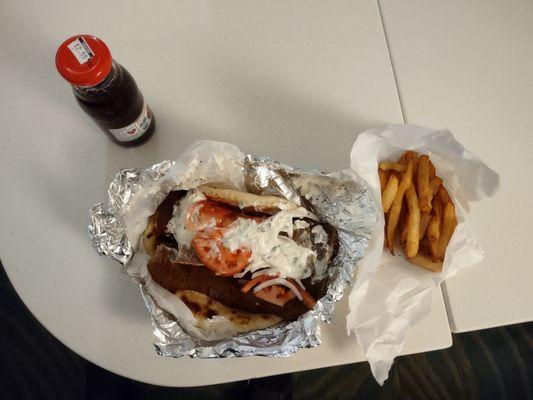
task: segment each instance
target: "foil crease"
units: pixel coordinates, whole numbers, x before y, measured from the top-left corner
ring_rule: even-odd
[[[118,172],[110,184],[108,191],[108,202],[106,206],[101,203],[96,204],[89,210],[91,222],[88,228],[90,237],[93,245],[100,255],[106,255],[125,266],[134,254],[133,247],[126,235],[126,229],[123,217],[128,210],[135,195],[146,183],[156,181],[165,175],[174,162],[164,161],[145,169],[124,169]]]
[[[320,332],[319,321],[329,322],[333,315],[335,303],[351,284],[355,268],[363,256],[377,222],[377,209],[370,191],[365,182],[351,171],[324,174],[316,171],[297,170],[268,158],[242,154],[234,145],[204,141],[195,143],[178,161],[164,161],[145,169],[126,169],[119,172],[109,186],[107,204],[98,203],[90,209],[89,237],[98,253],[108,256],[123,265],[123,271],[139,284],[144,301],[151,315],[155,347],[158,354],[171,357],[189,356],[207,358],[257,355],[272,356],[288,356],[303,348],[313,347],[320,344]],[[180,324],[176,317],[158,305],[150,290],[152,282],[146,268],[147,256],[136,250],[136,243],[131,243],[128,237],[125,219],[136,213],[133,202],[149,204],[154,210],[170,191],[176,188],[186,188],[208,182],[230,182],[226,177],[210,175],[212,171],[206,174],[206,164],[201,158],[212,153],[216,164],[227,154],[232,166],[242,177],[231,180],[236,187],[258,194],[278,195],[308,207],[323,221],[331,224],[337,229],[339,238],[339,251],[328,269],[328,287],[326,295],[317,301],[315,307],[292,322],[282,322],[272,327],[236,335],[229,338],[216,341],[206,341],[188,332]]]

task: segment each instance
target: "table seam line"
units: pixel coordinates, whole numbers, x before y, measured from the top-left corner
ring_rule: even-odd
[[[395,85],[396,90],[402,116],[403,122],[407,124],[407,118],[405,109],[402,97],[394,61],[392,54],[389,37],[385,23],[382,10],[381,0],[376,0],[379,15],[386,44],[388,54]]]

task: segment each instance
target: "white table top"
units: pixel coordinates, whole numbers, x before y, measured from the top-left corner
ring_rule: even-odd
[[[486,251],[485,259],[481,264],[445,282],[444,289],[452,330],[460,332],[533,320],[533,271],[531,259],[531,224],[533,220],[531,201],[533,197],[531,155],[533,148],[532,120],[533,90],[533,24],[533,3],[516,0],[503,2],[479,0],[466,2],[462,1],[413,0],[402,2],[383,0],[381,6],[407,122],[438,128],[447,126],[465,146],[475,152],[501,175],[500,193],[494,198],[472,205],[471,215],[473,227]]]
[[[164,359],[155,355],[151,341],[151,325],[138,290],[119,270],[119,266],[94,252],[87,237],[88,208],[104,198],[109,179],[122,167],[142,167],[177,156],[196,139],[212,139],[238,143],[244,151],[270,155],[291,165],[332,170],[348,166],[349,152],[357,132],[387,123],[403,121],[376,2],[370,0],[331,5],[322,1],[251,4],[245,0],[232,2],[160,1],[155,4],[141,1],[43,2],[20,2],[12,0],[0,3],[0,84],[2,88],[0,114],[0,183],[4,193],[0,198],[0,257],[13,284],[23,301],[44,326],[68,347],[102,367],[137,380],[171,386],[187,386],[209,384],[359,361],[364,359],[354,339],[345,337],[344,322],[345,306],[340,305],[333,326],[324,328],[324,344],[317,349],[301,351],[289,359],[254,358],[225,360]],[[63,40],[75,33],[93,33],[107,42],[115,58],[130,70],[154,111],[158,125],[155,136],[140,148],[124,149],[110,142],[78,108],[66,82],[59,77],[54,66],[55,49]],[[432,314],[411,330],[403,353],[421,352],[450,346],[451,339],[441,290],[435,290]]]

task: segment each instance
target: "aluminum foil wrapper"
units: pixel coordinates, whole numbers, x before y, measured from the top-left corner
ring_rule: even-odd
[[[333,315],[335,303],[351,283],[355,269],[362,257],[376,225],[378,217],[373,197],[365,182],[350,170],[327,174],[314,171],[297,170],[267,158],[244,154],[233,144],[199,140],[175,161],[165,161],[145,169],[129,169],[120,171],[110,184],[107,204],[97,204],[90,209],[89,237],[97,251],[119,262],[123,267],[123,271],[139,284],[144,301],[151,314],[156,350],[160,355],[178,357],[185,355],[196,357],[230,357],[256,355],[273,356],[288,356],[303,348],[320,345],[320,332],[319,321],[329,322]],[[213,341],[206,340],[187,329],[169,309],[166,300],[180,301],[152,281],[146,267],[148,256],[137,250],[137,244],[150,216],[171,190],[190,189],[206,183],[214,184],[249,192],[281,196],[308,208],[323,221],[336,227],[339,237],[339,251],[328,269],[328,287],[326,295],[317,301],[315,307],[292,322],[281,322],[273,327],[234,335],[229,338]]]

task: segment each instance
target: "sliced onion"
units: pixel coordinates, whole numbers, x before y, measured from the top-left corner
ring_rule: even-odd
[[[294,282],[295,280],[297,284],[304,290],[306,290],[305,286],[303,284],[300,279],[294,279]]]
[[[246,274],[247,273],[251,271],[252,267],[250,264],[248,267],[247,267],[241,272],[233,275],[234,278],[241,278],[245,276]]]
[[[252,278],[266,274],[269,272],[268,268],[266,269],[262,269],[257,271],[252,274]]]
[[[300,292],[297,287],[285,279],[283,278],[275,278],[262,283],[258,285],[254,288],[254,293],[258,292],[267,287],[278,284],[286,287],[292,291],[300,301],[304,300]]]

